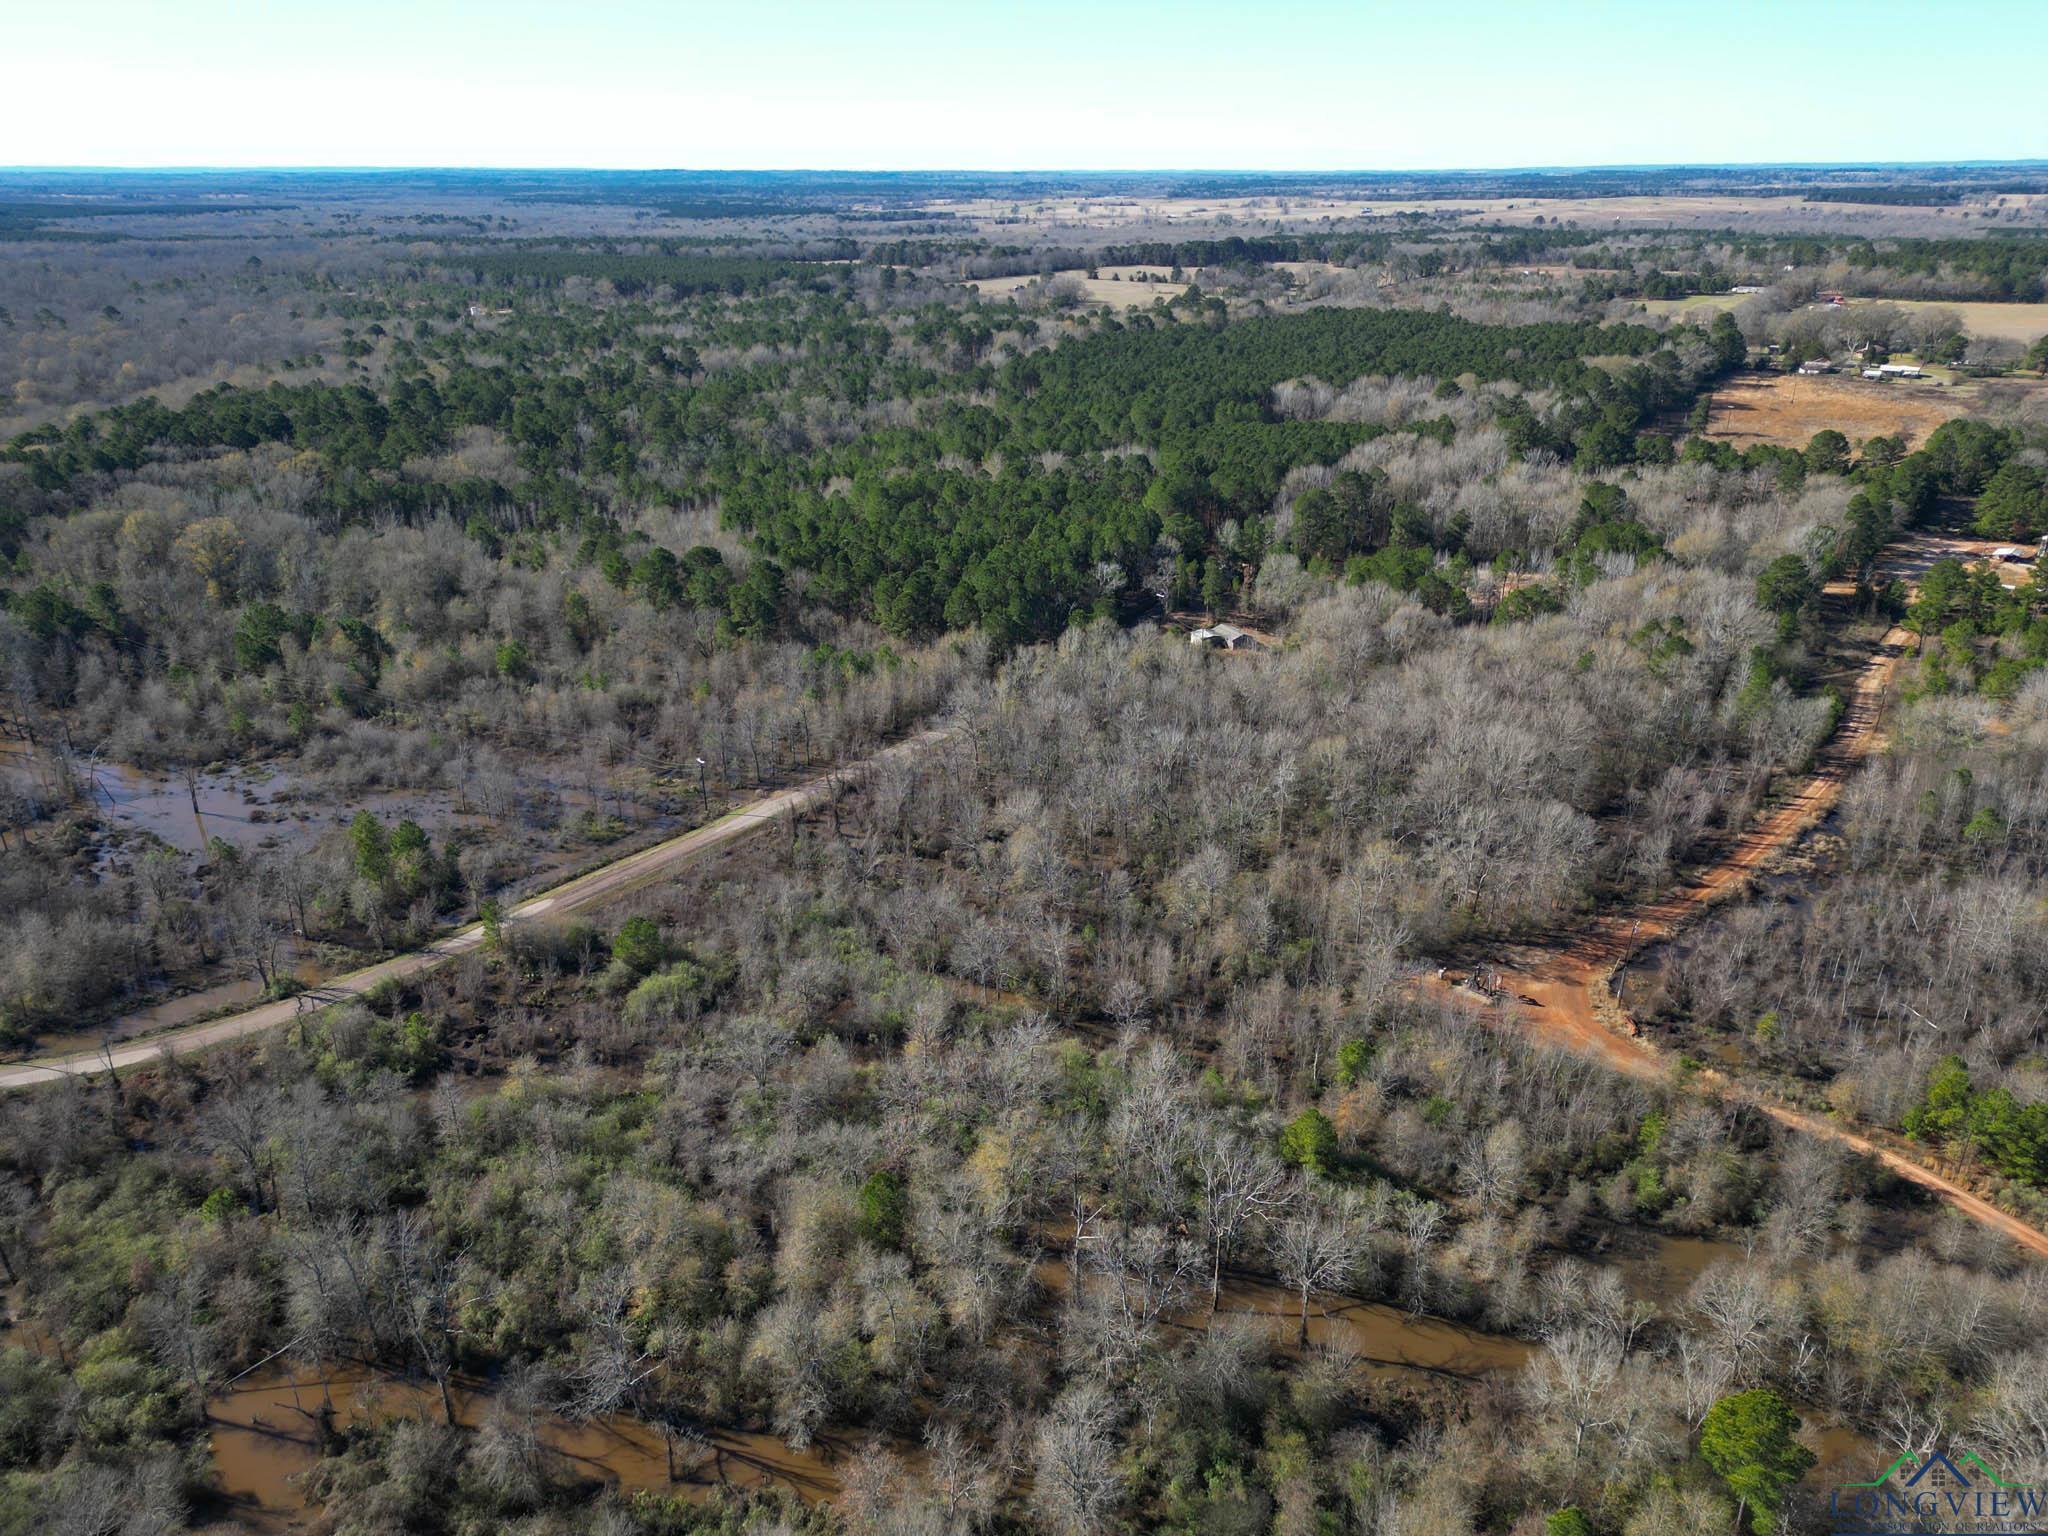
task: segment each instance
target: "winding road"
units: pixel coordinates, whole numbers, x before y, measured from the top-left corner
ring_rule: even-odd
[[[24,1089],[65,1077],[129,1069],[161,1062],[167,1054],[194,1051],[245,1038],[289,1023],[307,1012],[363,995],[384,982],[416,976],[480,947],[485,941],[484,925],[474,922],[431,944],[332,979],[303,995],[91,1051],[48,1056],[0,1067],[0,1092]],[[763,798],[696,829],[621,858],[528,899],[505,913],[507,923],[582,910],[668,875],[774,823],[825,804],[846,785],[891,760],[918,755],[956,734],[955,726],[931,727],[857,762]]]
[[[1832,808],[1854,768],[1880,745],[1884,699],[1912,636],[1895,627],[1884,636],[1856,679],[1837,730],[1818,753],[1812,772],[1791,794],[1754,824],[1718,859],[1669,895],[1595,917],[1550,944],[1512,946],[1501,952],[1496,968],[1497,996],[1487,997],[1459,984],[1441,990],[1488,1018],[1637,1078],[1668,1081],[1675,1059],[1642,1037],[1611,986],[1618,968],[1645,947],[1672,936],[1722,898],[1744,887],[1770,857],[1788,847]],[[2048,1257],[2048,1234],[1997,1207],[1919,1161],[1905,1142],[1800,1109],[1714,1069],[1695,1072],[1693,1081],[1731,1102],[1747,1104],[1790,1128],[1828,1139],[1875,1160],[2033,1253]],[[1917,532],[1890,549],[1879,574],[1912,583],[1941,558],[1982,559],[1994,545],[1987,541]]]
[[[1499,997],[1487,998],[1461,985],[1441,985],[1441,991],[1490,1019],[1643,1080],[1668,1080],[1674,1059],[1639,1034],[1610,985],[1616,970],[1636,952],[1679,931],[1717,900],[1743,887],[1771,856],[1790,845],[1833,807],[1852,770],[1879,745],[1883,700],[1911,637],[1897,627],[1885,635],[1855,680],[1842,720],[1802,784],[1740,837],[1724,855],[1668,896],[1594,918],[1552,944],[1512,946],[1498,957]],[[385,981],[417,976],[479,947],[486,940],[482,924],[470,924],[432,944],[328,981],[311,993],[89,1052],[55,1055],[0,1067],[0,1092],[19,1090],[65,1077],[136,1068],[287,1025],[306,1011],[363,995]],[[506,914],[511,922],[582,910],[676,871],[781,819],[825,804],[847,783],[892,759],[917,755],[957,733],[950,726],[927,729],[854,764],[766,797],[716,821],[613,862],[530,898]],[[1878,1162],[2030,1251],[2048,1258],[2048,1236],[1925,1165],[1901,1143],[1791,1106],[1715,1070],[1702,1070],[1692,1080],[1732,1102],[1746,1103],[1792,1129],[1831,1140]],[[1912,581],[1943,557],[1981,558],[1992,546],[1982,541],[1922,533],[1893,546],[1881,574]]]

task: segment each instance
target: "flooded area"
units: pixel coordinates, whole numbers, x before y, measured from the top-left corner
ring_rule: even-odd
[[[1716,1264],[1745,1262],[1749,1255],[1743,1244],[1725,1239],[1654,1231],[1611,1223],[1602,1223],[1593,1229],[1597,1236],[1580,1256],[1598,1265],[1617,1268],[1633,1297],[1666,1305],[1681,1301],[1699,1277]]]
[[[262,1003],[266,995],[262,984],[250,976],[218,983],[175,996],[149,1006],[125,1012],[85,1028],[42,1031],[36,1036],[34,1053],[53,1056],[88,1052]],[[319,984],[350,969],[356,963],[343,952],[332,958],[318,954],[301,956],[295,946],[286,944],[283,968],[306,990],[318,989]],[[0,1052],[0,1060],[8,1059],[8,1052]]]
[[[332,789],[272,763],[174,774],[34,747],[18,739],[0,739],[0,776],[46,808],[74,802],[88,807],[116,834],[138,834],[189,854],[203,854],[216,838],[244,851],[279,845],[308,846],[366,809],[388,822],[411,818],[437,838],[467,826],[537,839],[575,815],[616,816],[631,826],[672,821],[665,808],[639,796],[536,774],[498,785],[481,802],[467,782],[442,787]],[[102,849],[103,867],[116,850]]]
[[[10,791],[24,801],[30,817],[21,838],[40,839],[68,814],[85,832],[92,873],[100,878],[132,871],[149,848],[164,847],[201,860],[218,841],[244,852],[281,850],[297,856],[342,833],[358,812],[368,810],[388,825],[412,819],[443,847],[457,833],[497,844],[499,892],[509,898],[558,880],[683,825],[675,808],[655,789],[640,795],[536,774],[513,783],[495,778],[486,793],[465,782],[445,788],[379,789],[328,793],[283,766],[265,765],[179,773],[158,772],[0,736],[0,798]],[[261,1004],[264,990],[254,977],[225,974],[222,966],[201,966],[136,978],[135,990],[109,1004],[109,1014],[37,1036],[38,1054],[84,1053]],[[285,945],[281,967],[308,988],[362,965],[363,956],[302,941]]]
[[[282,1532],[307,1513],[303,1480],[322,1455],[324,1417],[327,1435],[353,1426],[413,1415],[439,1421],[443,1410],[435,1387],[350,1364],[324,1370],[268,1368],[246,1376],[207,1403],[213,1462],[223,1496],[251,1528]],[[540,1441],[565,1472],[611,1486],[705,1499],[718,1491],[782,1486],[807,1501],[832,1498],[840,1489],[837,1463],[869,1438],[868,1431],[843,1427],[828,1430],[807,1450],[794,1451],[776,1436],[716,1428],[676,1442],[672,1453],[659,1430],[626,1415],[612,1415],[587,1422],[546,1415],[533,1422]],[[1310,1298],[1310,1345],[1349,1355],[1376,1375],[1423,1373],[1467,1378],[1519,1370],[1536,1351],[1532,1343],[1373,1302],[1319,1292]],[[1217,1320],[1266,1320],[1282,1353],[1294,1351],[1300,1304],[1294,1292],[1247,1277],[1233,1277],[1224,1287],[1218,1308],[1181,1319],[1178,1326],[1203,1330]],[[452,1388],[455,1422],[472,1430],[487,1421],[498,1400],[490,1385],[469,1379]],[[1063,1258],[1040,1263],[1037,1276],[1050,1296],[1065,1294],[1070,1273]]]
[[[327,1369],[268,1369],[245,1376],[207,1404],[213,1463],[222,1495],[246,1529],[287,1531],[309,1513],[302,1479],[320,1460],[324,1419],[327,1434],[402,1417],[443,1418],[439,1394],[431,1383],[408,1381],[351,1364]],[[673,1458],[661,1432],[627,1416],[613,1415],[586,1422],[544,1416],[534,1424],[540,1441],[562,1472],[628,1490],[657,1490],[671,1496],[709,1498],[715,1491],[784,1486],[808,1501],[832,1497],[840,1487],[831,1463],[853,1447],[849,1439],[827,1436],[807,1452],[794,1452],[774,1436],[718,1430],[674,1443]],[[497,1407],[497,1395],[487,1384],[465,1380],[450,1387],[456,1423],[468,1429],[481,1427]]]
[[[325,1366],[266,1364],[233,1381],[206,1404],[211,1457],[221,1498],[242,1528],[275,1534],[300,1529],[313,1517],[304,1480],[334,1436],[350,1428],[405,1417],[442,1421],[441,1395],[431,1382],[405,1379],[355,1362]],[[668,1442],[659,1429],[623,1414],[581,1421],[543,1413],[529,1422],[559,1474],[625,1490],[645,1490],[688,1500],[707,1500],[720,1492],[781,1487],[809,1503],[837,1496],[842,1461],[874,1438],[870,1430],[831,1426],[806,1450],[794,1451],[774,1435],[711,1427]],[[1342,1295],[1312,1292],[1309,1307],[1309,1343],[1348,1356],[1373,1375],[1474,1379],[1521,1371],[1540,1347],[1533,1342]],[[1633,1289],[1664,1298],[1678,1297],[1710,1266],[1742,1255],[1739,1244],[1616,1227],[1595,1258],[1624,1268]],[[1300,1306],[1298,1294],[1253,1276],[1230,1276],[1214,1313],[1204,1306],[1174,1324],[1193,1331],[1239,1319],[1267,1321],[1278,1354],[1295,1352]],[[1870,1441],[1852,1429],[1824,1423],[1810,1410],[1805,1438],[1821,1458],[1814,1476],[1874,1463]],[[451,1383],[450,1402],[457,1425],[478,1429],[500,1408],[499,1392],[490,1382],[460,1377]],[[51,1342],[19,1321],[25,1296],[0,1292],[0,1316],[15,1315],[5,1342],[54,1354]],[[1071,1273],[1064,1255],[1042,1259],[1035,1272],[1048,1299],[1055,1302],[1070,1288]],[[920,1455],[908,1442],[892,1446],[911,1465]]]
[[[237,773],[200,773],[191,778],[154,774],[122,764],[86,764],[82,773],[87,793],[97,812],[123,828],[143,832],[185,853],[202,853],[215,838],[248,851],[279,835],[262,791],[270,781]]]
[[[1425,1315],[1412,1314],[1386,1304],[1333,1295],[1316,1295],[1311,1298],[1308,1321],[1310,1347],[1330,1349],[1358,1360],[1377,1375],[1419,1372],[1467,1377],[1520,1370],[1537,1350],[1533,1343]],[[1245,1317],[1270,1320],[1277,1343],[1291,1350],[1297,1337],[1300,1312],[1299,1297],[1274,1285],[1235,1279],[1225,1285],[1215,1313],[1200,1320],[1204,1328],[1218,1319]]]
[[[295,1529],[310,1516],[303,1478],[320,1460],[324,1438],[354,1426],[409,1416],[439,1421],[443,1411],[436,1387],[351,1364],[325,1369],[268,1367],[241,1378],[207,1404],[214,1467],[223,1497],[247,1528],[273,1533]],[[544,1414],[532,1426],[560,1472],[626,1490],[645,1490],[685,1499],[707,1499],[721,1491],[783,1487],[807,1502],[832,1499],[840,1490],[839,1464],[872,1437],[867,1430],[843,1426],[828,1429],[810,1448],[796,1452],[774,1435],[711,1428],[668,1444],[658,1429],[623,1414],[583,1422]],[[1309,1344],[1351,1357],[1372,1375],[1476,1378],[1520,1372],[1539,1349],[1537,1343],[1334,1293],[1312,1293],[1309,1305]],[[1639,1294],[1678,1297],[1711,1265],[1743,1256],[1739,1244],[1617,1227],[1599,1259],[1620,1265]],[[1294,1354],[1301,1312],[1298,1294],[1254,1277],[1230,1276],[1213,1313],[1205,1306],[1174,1324],[1194,1331],[1243,1318],[1268,1323],[1277,1353]],[[1811,1422],[1806,1438],[1821,1457],[1818,1473],[1870,1461],[1869,1442],[1851,1429]],[[491,1384],[464,1379],[450,1388],[456,1423],[471,1430],[484,1424],[499,1404]],[[1043,1259],[1034,1273],[1053,1301],[1069,1291],[1072,1273],[1064,1256]],[[915,1462],[915,1447],[899,1446]]]

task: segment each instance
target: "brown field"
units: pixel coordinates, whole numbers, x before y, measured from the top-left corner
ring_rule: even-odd
[[[1369,199],[1339,196],[1178,198],[1118,196],[1078,196],[1010,201],[998,199],[937,199],[921,206],[979,223],[1007,219],[1050,227],[1108,227],[1155,224],[1238,226],[1246,234],[1328,220],[1367,219],[1409,213],[1462,216],[1492,222],[1527,224],[1538,218],[1595,227],[1614,224],[1717,227],[1733,217],[1762,218],[1779,225],[1825,227],[1852,221],[1894,220],[1904,215],[1929,232],[1977,232],[1995,200],[2003,213],[2021,223],[2037,223],[2048,208],[2048,200],[2010,195],[2002,199],[1968,198],[1955,206],[1903,209],[1884,205],[1814,202],[1797,195],[1700,195],[1626,197]]]
[[[1906,312],[1933,310],[1953,311],[1960,317],[1965,332],[1972,337],[2010,340],[2027,346],[2048,333],[2048,303],[2009,303],[2005,302],[1871,299],[1852,298],[1848,302],[1851,307],[1886,303]]]
[[[1697,315],[1704,311],[1733,310],[1758,295],[1730,294],[1695,295],[1677,299],[1653,299],[1640,301],[1643,310],[1654,315]]]
[[[1132,308],[1148,307],[1156,301],[1169,301],[1186,292],[1189,284],[1160,281],[1117,280],[1105,275],[1090,280],[1082,270],[1063,271],[1055,276],[1073,279],[1081,285],[1089,302]],[[1037,280],[1036,273],[1013,276],[979,279],[967,283],[984,297],[998,299],[1015,294]],[[1145,269],[1100,268],[1100,272],[1125,271],[1134,273]]]
[[[1829,376],[1776,375],[1741,379],[1714,393],[1707,436],[1741,445],[1770,443],[1803,448],[1818,431],[1833,427],[1854,441],[1901,432],[1913,447],[1922,444],[1934,429],[1951,418],[1969,413],[1965,396],[1934,384],[1905,381],[1880,383]]]
[[[1851,297],[1847,304],[1852,308],[1883,304],[1908,313],[1933,310],[1953,312],[1960,320],[1965,333],[1976,338],[2009,340],[2026,346],[2048,333],[2048,303],[1920,300]],[[1647,313],[1662,315],[1692,315],[1703,311],[1732,310],[1756,296],[1739,294],[1695,295],[1679,299],[1641,301]]]

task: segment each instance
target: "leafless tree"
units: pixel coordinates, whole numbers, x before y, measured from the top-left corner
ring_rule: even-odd
[[[1583,1453],[1587,1433],[1615,1425],[1621,1406],[1614,1391],[1624,1358],[1620,1344],[1604,1331],[1582,1328],[1567,1328],[1550,1334],[1524,1374],[1521,1385],[1529,1401],[1538,1411],[1561,1417],[1573,1430],[1572,1451],[1575,1460]]]
[[[388,1217],[382,1233],[389,1262],[390,1300],[400,1329],[418,1366],[436,1386],[446,1424],[453,1426],[457,1421],[451,1386],[459,1321],[454,1292],[454,1264],[417,1211]]]
[[[1287,1207],[1294,1195],[1285,1167],[1266,1150],[1226,1129],[1213,1129],[1196,1139],[1193,1161],[1200,1226],[1211,1252],[1209,1298],[1212,1312],[1220,1297],[1222,1272],[1235,1246],[1255,1224],[1275,1220]]]
[[[1117,1465],[1115,1434],[1118,1417],[1107,1389],[1098,1383],[1086,1382],[1068,1388],[1054,1404],[1037,1431],[1034,1450],[1034,1488],[1045,1518],[1063,1536],[1092,1536],[1109,1528],[1124,1487]]]
[[[1367,1219],[1346,1194],[1335,1199],[1318,1199],[1313,1192],[1298,1189],[1286,1214],[1269,1226],[1268,1252],[1283,1283],[1296,1294],[1299,1302],[1298,1346],[1307,1347],[1310,1304],[1316,1292],[1337,1290],[1348,1284],[1364,1254],[1370,1235]]]

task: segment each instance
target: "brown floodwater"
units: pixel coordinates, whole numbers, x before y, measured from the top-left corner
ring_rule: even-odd
[[[320,1416],[323,1404],[331,1405],[334,1430],[410,1416],[442,1421],[440,1397],[431,1383],[411,1382],[357,1365],[333,1365],[326,1370],[269,1368],[247,1375],[207,1404],[213,1464],[222,1495],[245,1526],[260,1531],[286,1531],[310,1514],[302,1480],[320,1459]],[[678,1442],[675,1453],[676,1480],[671,1482],[669,1457],[660,1432],[630,1417],[616,1415],[590,1421],[543,1417],[535,1426],[546,1451],[571,1473],[620,1488],[658,1490],[673,1496],[709,1498],[715,1491],[785,1487],[809,1502],[833,1496],[840,1486],[832,1465],[852,1444],[845,1437],[827,1436],[806,1452],[794,1452],[775,1436],[716,1430],[699,1442]],[[473,1429],[483,1425],[494,1404],[494,1391],[482,1382],[463,1381],[450,1388],[457,1424]]]
[[[1432,1316],[1412,1314],[1388,1305],[1332,1293],[1311,1292],[1308,1310],[1308,1331],[1310,1346],[1335,1349],[1356,1359],[1377,1373],[1421,1372],[1467,1376],[1519,1369],[1533,1355],[1536,1346],[1511,1336],[1489,1333]],[[1205,1305],[1172,1321],[1176,1327],[1199,1331],[1219,1320],[1248,1319],[1266,1323],[1278,1349],[1291,1353],[1299,1337],[1301,1306],[1299,1293],[1247,1275],[1227,1275],[1213,1314]],[[1033,1271],[1040,1285],[1053,1296],[1065,1295],[1071,1287],[1071,1269],[1065,1256],[1042,1260]]]
[[[249,1374],[207,1404],[213,1461],[222,1493],[241,1520],[259,1530],[284,1531],[309,1514],[302,1481],[320,1457],[319,1413],[330,1402],[334,1429],[405,1416],[441,1417],[439,1395],[430,1383],[411,1382],[356,1365],[335,1365],[326,1370],[269,1368]],[[776,1436],[727,1430],[710,1431],[701,1444],[678,1443],[675,1482],[661,1432],[626,1415],[585,1422],[546,1416],[536,1424],[541,1443],[573,1472],[612,1486],[707,1498],[721,1489],[787,1488],[808,1502],[832,1498],[840,1489],[836,1463],[869,1434],[849,1427],[830,1430],[804,1451],[794,1451]],[[1310,1297],[1310,1343],[1348,1353],[1376,1373],[1479,1374],[1520,1369],[1535,1349],[1524,1341],[1335,1294]],[[1180,1320],[1180,1327],[1206,1328],[1214,1318],[1267,1319],[1278,1348],[1293,1350],[1300,1304],[1293,1292],[1240,1276],[1225,1285],[1218,1308]],[[485,1422],[494,1394],[486,1384],[467,1380],[452,1392],[457,1422],[472,1429]],[[1036,1272],[1048,1292],[1063,1294],[1070,1274],[1064,1261],[1050,1258]]]
[[[1351,1355],[1378,1374],[1420,1372],[1466,1376],[1521,1369],[1535,1352],[1535,1344],[1426,1315],[1411,1314],[1389,1305],[1337,1295],[1311,1294],[1308,1322],[1309,1345]],[[1298,1337],[1300,1306],[1298,1294],[1253,1280],[1233,1279],[1226,1282],[1213,1318],[1247,1317],[1268,1321],[1277,1342],[1290,1349]],[[1212,1319],[1205,1316],[1195,1324],[1206,1327]]]
[[[271,824],[268,802],[260,793],[268,781],[235,774],[201,773],[190,786],[182,777],[154,773],[120,764],[98,763],[84,773],[97,809],[119,825],[151,834],[183,852],[201,853],[215,837],[242,849],[253,849],[280,830]]]
[[[262,985],[253,978],[238,978],[175,996],[153,1005],[116,1016],[89,1027],[37,1034],[32,1052],[37,1055],[54,1056],[92,1052],[109,1043],[118,1043],[198,1021],[216,1014],[254,1006],[265,1000]],[[349,967],[310,956],[286,966],[292,976],[305,988],[312,988]],[[286,945],[283,953],[288,961],[296,954],[296,946]],[[5,1060],[10,1053],[0,1052],[0,1060]]]
[[[239,1378],[206,1405],[213,1464],[222,1496],[244,1528],[272,1534],[296,1530],[312,1517],[303,1481],[320,1459],[320,1414],[328,1404],[332,1430],[408,1416],[441,1419],[440,1395],[430,1383],[410,1381],[360,1365],[336,1363],[326,1368],[267,1366]],[[673,1481],[669,1451],[659,1430],[623,1414],[588,1421],[543,1416],[534,1428],[559,1467],[600,1484],[704,1500],[723,1490],[785,1488],[809,1503],[834,1497],[840,1489],[839,1463],[873,1435],[859,1428],[833,1427],[800,1453],[775,1436],[719,1428],[675,1445]],[[1375,1374],[1473,1377],[1521,1370],[1538,1348],[1527,1341],[1340,1295],[1311,1293],[1309,1341],[1354,1357]],[[1741,1253],[1735,1244],[1629,1232],[1647,1241],[1621,1258],[1633,1281],[1661,1296],[1681,1295],[1698,1272]],[[1281,1353],[1293,1353],[1299,1322],[1297,1294],[1251,1277],[1230,1277],[1214,1314],[1205,1307],[1176,1322],[1181,1328],[1206,1329],[1216,1318],[1265,1320]],[[1811,1423],[1807,1438],[1821,1456],[1813,1478],[1876,1463],[1870,1441],[1849,1428]],[[450,1387],[457,1424],[474,1430],[487,1420],[496,1399],[490,1384],[465,1378]],[[1071,1280],[1064,1258],[1047,1258],[1034,1271],[1049,1296],[1063,1295]],[[51,1342],[17,1321],[7,1342],[53,1352]],[[921,1459],[917,1448],[900,1443],[891,1447],[913,1466]]]
[[[187,854],[203,854],[215,837],[245,851],[276,843],[305,847],[367,809],[387,821],[413,819],[438,838],[460,827],[493,827],[493,819],[471,805],[459,787],[327,789],[286,767],[266,763],[198,773],[189,784],[184,776],[121,763],[74,757],[70,763],[78,794],[113,828],[147,834]],[[545,774],[521,775],[522,808],[512,820],[536,834],[553,821],[580,812],[623,814],[632,825],[668,826],[674,819],[638,795],[601,791]],[[54,753],[37,751],[18,739],[0,739],[0,772],[47,798],[65,798],[63,763]]]
[[[1587,1256],[1593,1263],[1617,1267],[1632,1296],[1661,1304],[1680,1301],[1701,1275],[1716,1264],[1745,1262],[1749,1255],[1740,1243],[1723,1239],[1658,1232],[1622,1225],[1602,1226],[1600,1244]]]
[[[439,1396],[430,1384],[410,1382],[358,1365],[334,1365],[327,1370],[268,1368],[245,1377],[208,1404],[214,1463],[222,1490],[240,1518],[260,1530],[284,1531],[309,1514],[301,1482],[320,1457],[318,1412],[331,1401],[334,1428],[410,1415],[440,1418]],[[800,1453],[771,1435],[717,1429],[698,1444],[678,1443],[674,1482],[663,1437],[657,1430],[628,1416],[586,1422],[546,1416],[536,1425],[542,1444],[571,1471],[609,1485],[706,1499],[719,1489],[785,1487],[807,1501],[832,1498],[839,1490],[838,1461],[870,1434],[857,1428],[836,1427]],[[1311,1345],[1347,1354],[1376,1375],[1481,1376],[1522,1370],[1538,1348],[1528,1341],[1333,1293],[1311,1293],[1308,1329]],[[1618,1228],[1598,1261],[1617,1264],[1637,1294],[1664,1299],[1680,1296],[1712,1264],[1742,1258],[1739,1244]],[[1229,1276],[1214,1314],[1205,1305],[1174,1322],[1179,1328],[1203,1330],[1219,1318],[1264,1321],[1280,1353],[1295,1351],[1301,1305],[1297,1293],[1251,1276]],[[1824,1467],[1868,1460],[1866,1443],[1851,1431],[1816,1427]],[[458,1423],[474,1429],[488,1416],[495,1396],[487,1384],[465,1380],[452,1393]],[[1047,1257],[1033,1271],[1045,1293],[1056,1298],[1070,1287],[1071,1271],[1064,1257]]]

